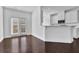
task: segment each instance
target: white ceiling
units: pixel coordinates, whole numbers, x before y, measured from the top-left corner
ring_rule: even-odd
[[[73,8],[77,7],[79,6],[42,6],[42,9],[47,10],[48,10],[51,11],[49,10],[56,12],[54,11],[58,11],[58,12],[62,11]],[[5,6],[3,7],[14,9],[25,11],[30,12],[32,12],[38,7],[40,6]]]
[[[79,7],[77,6],[43,6],[42,9],[50,10],[55,11],[63,11],[69,9]]]
[[[3,7],[14,9],[24,11],[31,12],[37,7],[35,6],[5,6]]]

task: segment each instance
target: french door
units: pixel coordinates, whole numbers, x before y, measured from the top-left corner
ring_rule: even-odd
[[[20,34],[26,34],[26,22],[24,18],[11,18],[11,34],[14,35],[20,35],[18,34],[22,35]]]

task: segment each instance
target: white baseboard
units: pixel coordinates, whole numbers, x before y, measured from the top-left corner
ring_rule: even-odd
[[[31,35],[43,41],[45,41],[44,38],[41,37],[33,34]]]
[[[41,40],[45,42],[45,41],[48,42],[58,42],[58,41],[46,40],[43,38],[36,35],[32,34],[35,38],[36,37]],[[0,41],[1,43],[4,39],[5,38],[9,38],[13,36],[4,36],[6,37],[2,37],[1,36]],[[62,43],[72,43],[74,41],[67,41],[65,42],[59,42]],[[21,36],[19,35],[18,35],[16,36]],[[30,33],[29,35],[31,35]]]
[[[4,39],[7,38],[13,37],[11,36],[5,36]]]
[[[19,34],[21,35],[17,34],[18,35],[9,35],[2,38],[8,38],[16,36],[27,35],[32,35],[30,34]]]
[[[3,37],[0,37],[0,42],[1,42],[5,39]]]
[[[31,33],[27,33],[26,35],[33,35]]]
[[[57,41],[49,40],[45,40],[45,42],[54,42],[65,43],[72,43],[74,41]]]

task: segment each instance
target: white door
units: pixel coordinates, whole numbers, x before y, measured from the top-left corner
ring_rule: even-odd
[[[19,34],[19,19],[17,18],[11,18],[11,33],[12,35]]]
[[[24,18],[20,18],[19,21],[19,27],[20,31],[19,29],[20,33],[21,34],[26,34],[26,22]]]
[[[26,34],[26,22],[24,18],[11,18],[11,34],[14,35],[19,35]]]

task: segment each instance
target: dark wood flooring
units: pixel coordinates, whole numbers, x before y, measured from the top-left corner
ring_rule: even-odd
[[[72,48],[73,47],[72,49],[73,53],[79,53],[79,38],[75,39],[74,40]]]
[[[0,53],[79,53],[79,38],[75,39],[74,37],[74,41],[71,43],[65,43],[51,42],[45,42],[31,35],[26,35],[22,36],[14,37],[4,39],[1,43],[0,41]]]
[[[48,53],[79,53],[79,38],[74,38],[72,43],[65,43],[53,42],[45,42],[45,52]]]
[[[47,53],[71,53],[72,51],[72,42],[71,44],[69,43],[65,43],[53,42],[45,42],[45,48]]]
[[[9,38],[4,39],[0,44],[0,52],[3,53],[33,53],[31,52],[36,53],[40,53],[45,52],[44,47],[45,46],[43,41],[39,40],[41,39],[38,40],[38,38],[31,36],[33,35],[28,35],[26,36],[22,36]]]

